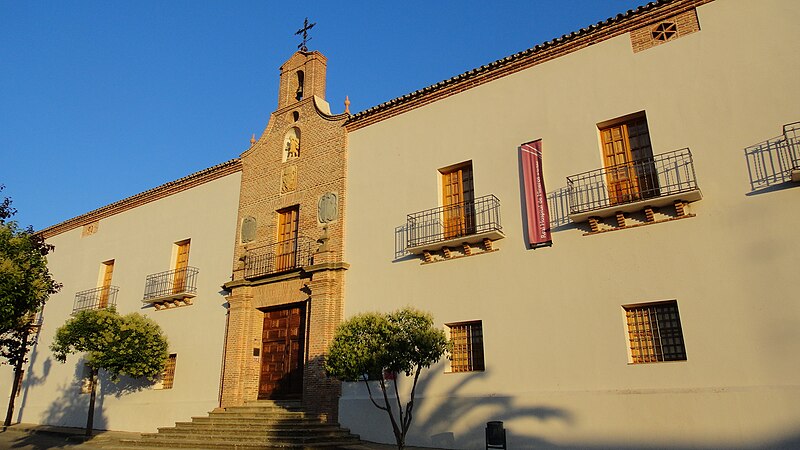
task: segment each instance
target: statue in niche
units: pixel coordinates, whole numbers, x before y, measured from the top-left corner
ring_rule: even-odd
[[[283,169],[282,175],[281,186],[281,194],[291,192],[295,190],[297,185],[297,167],[293,165]]]
[[[291,128],[287,133],[285,137],[284,144],[283,161],[298,158],[300,153],[300,131],[296,128]]]
[[[299,140],[295,137],[290,137],[287,143],[287,149],[286,147],[287,155],[287,159],[299,157]]]
[[[336,193],[328,192],[322,195],[318,203],[318,218],[319,222],[325,224],[333,221],[338,218],[338,197]]]

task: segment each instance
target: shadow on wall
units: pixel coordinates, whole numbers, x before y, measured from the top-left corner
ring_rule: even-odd
[[[82,357],[75,365],[75,374],[73,383],[61,386],[58,390],[61,394],[50,406],[41,419],[41,424],[85,428],[90,399],[88,380],[89,372],[85,365],[85,361]],[[101,370],[98,376],[98,382],[93,426],[95,430],[106,430],[108,423],[105,408],[105,400],[108,395],[117,398],[153,387],[153,382],[145,379],[135,379],[122,376],[118,382],[113,382],[106,371]]]
[[[572,414],[565,410],[548,406],[520,407],[512,397],[477,396],[464,392],[467,386],[486,377],[488,372],[475,372],[456,374],[443,374],[443,364],[438,364],[420,376],[416,391],[413,418],[406,441],[407,445],[430,446],[437,448],[485,448],[485,423],[494,420],[509,421],[522,418],[534,418],[540,421],[559,421],[568,425],[573,423]],[[354,427],[353,433],[361,433],[373,439],[380,435],[386,442],[394,443],[388,415],[360,396],[367,393],[364,382],[355,384],[349,383],[348,390],[358,392],[358,398],[348,399],[354,402],[340,411],[340,415],[349,416],[349,425]],[[553,445],[538,437],[531,431],[521,435],[519,429],[509,433],[508,448],[548,447]],[[442,376],[447,377],[458,377],[457,383],[445,393],[427,392]],[[402,393],[411,381],[402,375],[398,377],[402,402],[407,401],[407,395]],[[393,388],[389,384],[388,391],[391,403],[395,399]],[[347,408],[361,408],[353,414],[348,413]],[[483,409],[479,416],[474,414],[476,407]],[[376,396],[381,397],[379,387]],[[392,409],[398,409],[395,402]],[[463,431],[467,426],[469,431]]]
[[[58,390],[60,394],[42,415],[40,423],[49,425],[81,428],[85,427],[88,414],[90,395],[82,392],[87,391],[83,380],[87,378],[88,372],[85,368],[84,359],[82,358],[75,364],[75,373],[72,382],[59,386]],[[94,428],[104,430],[107,426],[108,421],[103,407],[105,391],[101,375],[97,393],[96,404],[94,414]]]
[[[783,126],[783,134],[749,146],[744,149],[751,190],[750,195],[782,189],[792,186],[791,182],[793,178],[800,170],[800,122],[794,122]]]
[[[560,231],[575,228],[575,224],[569,219],[569,188],[565,186],[557,189],[546,194],[550,219],[550,228],[552,232]]]
[[[22,387],[16,407],[16,422],[21,422],[31,388],[43,384],[50,372],[53,363],[52,359],[48,357],[44,362],[42,366],[42,372],[40,376],[34,369],[35,365],[40,353],[39,350],[38,339],[33,346],[29,354],[29,360],[23,380]]]
[[[477,398],[471,394],[463,392],[469,384],[480,381],[488,375],[488,371],[457,374],[443,374],[443,367],[440,363],[420,379],[417,388],[417,414],[412,425],[411,433],[419,437],[426,436],[430,441],[425,444],[443,448],[482,448],[485,444],[485,423],[491,420],[510,421],[521,418],[534,418],[541,422],[558,421],[568,426],[573,424],[574,420],[571,412],[550,406],[536,406],[520,407],[511,396],[488,396]],[[457,435],[451,431],[457,421],[466,419],[477,405],[491,413],[486,414],[485,420],[477,424],[466,434]],[[521,448],[519,443],[523,441],[525,446],[546,447],[554,445],[530,433],[520,434],[520,429],[512,433],[508,430],[508,448]],[[430,406],[426,400],[426,393],[435,378],[443,376],[461,378],[444,396],[434,395],[430,397],[435,406]],[[425,411],[424,416],[418,413]]]
[[[605,439],[600,443],[559,444],[546,440],[532,431],[513,426],[513,421],[521,419],[535,419],[544,426],[575,427],[578,421],[570,411],[550,405],[528,406],[520,407],[513,397],[477,396],[471,393],[464,392],[466,387],[486,377],[488,372],[476,372],[457,374],[444,374],[440,363],[421,376],[417,388],[414,416],[406,444],[444,449],[485,449],[485,422],[497,420],[504,422],[507,435],[507,449],[545,448],[560,449],[676,449],[713,449],[724,448],[738,450],[763,449],[800,449],[800,432],[733,446],[728,442],[713,444],[679,444],[671,445],[655,439],[651,445],[627,441],[622,437],[616,442]],[[393,443],[388,416],[367,402],[358,402],[368,415],[367,421],[363,421],[364,415],[352,416],[362,418],[361,427],[373,427],[380,430],[387,442]],[[428,389],[441,376],[461,378],[447,393],[428,393]],[[469,415],[477,406],[491,412],[483,413],[477,423],[467,422],[477,419]],[[463,429],[466,423],[470,431],[455,433],[455,428]],[[365,389],[362,383],[358,383],[357,390]],[[401,385],[409,382],[401,376]]]

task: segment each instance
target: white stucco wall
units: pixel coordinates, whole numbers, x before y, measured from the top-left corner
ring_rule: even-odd
[[[800,185],[751,195],[743,148],[781,133],[781,125],[800,120],[800,92],[797,88],[800,4],[789,1],[716,1],[698,8],[701,31],[634,55],[627,34],[349,133],[346,261],[351,264],[346,285],[346,316],[369,310],[389,311],[408,304],[432,312],[438,324],[482,319],[486,371],[445,375],[443,363],[427,372],[420,387],[409,444],[483,448],[485,421],[502,420],[508,430],[509,448],[541,446],[678,447],[799,446],[800,400],[800,306],[796,300],[797,230]],[[543,171],[548,192],[566,186],[565,176],[602,167],[597,123],[645,110],[654,154],[690,147],[703,199],[690,205],[694,218],[587,236],[571,225],[554,230],[552,248],[526,250],[518,152],[520,143],[543,139]],[[504,239],[495,242],[498,252],[421,266],[419,259],[394,260],[394,231],[410,213],[441,205],[438,168],[472,160],[476,197],[492,193],[500,199]],[[622,305],[677,299],[688,358],[684,362],[628,365],[626,329]],[[363,386],[345,385],[339,421],[367,439],[394,442],[385,414],[371,406]]]
[[[160,426],[173,426],[176,421],[185,421],[194,415],[202,415],[217,406],[226,315],[225,300],[220,286],[230,279],[241,176],[238,172],[101,220],[96,234],[81,238],[82,228],[74,229],[48,239],[57,249],[47,259],[54,278],[63,284],[61,291],[51,297],[45,308],[44,323],[37,345],[30,354],[31,365],[26,369],[22,393],[17,400],[15,421],[82,427],[86,423],[89,395],[80,393],[80,356],[71,356],[65,365],[55,361],[49,349],[56,329],[70,316],[76,292],[97,287],[101,262],[115,260],[112,285],[119,287],[117,310],[122,314],[138,312],[155,319],[169,339],[169,353],[178,353],[173,389],[157,390],[147,386],[136,392],[124,392],[125,382],[116,385],[103,378],[98,392],[94,428],[151,432]],[[174,269],[173,243],[191,238],[189,266],[198,267],[197,294],[192,305],[158,311],[142,302],[146,275]],[[1,391],[10,392],[10,371],[7,371]]]

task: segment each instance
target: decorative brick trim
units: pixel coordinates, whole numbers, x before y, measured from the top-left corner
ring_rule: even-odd
[[[699,23],[695,9],[693,8],[670,17],[665,18],[641,27],[630,32],[631,45],[634,53],[639,52],[666,43],[695,32],[700,31]],[[670,30],[666,34],[662,33],[661,39],[657,39],[653,34],[658,32],[659,27]]]
[[[582,49],[597,43],[629,32],[633,29],[656,23],[669,17],[677,16],[687,11],[693,11],[696,7],[714,0],[658,0],[614,17],[539,45],[456,76],[449,79],[386,102],[353,115],[345,124],[348,133],[475,87]]]
[[[44,229],[37,233],[46,239],[76,228],[87,225],[120,213],[189,189],[226,176],[241,171],[241,161],[237,158],[220,164],[135,195],[81,215]]]
[[[617,212],[616,214],[617,226],[620,228],[624,228],[626,225],[625,217],[623,212]]]
[[[685,214],[687,215],[671,217],[664,219],[655,220],[652,222],[645,222],[628,225],[625,227],[618,227],[594,231],[583,233],[583,236],[588,236],[601,234],[610,232],[641,227],[650,225],[655,224],[669,222],[684,219],[696,217],[696,214]]]
[[[646,222],[653,222],[655,221],[654,210],[653,208],[649,207],[644,209],[645,213]]]

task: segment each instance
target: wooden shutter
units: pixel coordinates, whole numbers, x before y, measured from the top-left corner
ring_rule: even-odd
[[[604,163],[606,170],[610,203],[615,204],[627,202],[638,199],[638,184],[629,141],[627,123],[600,130],[603,150]]]
[[[177,354],[170,354],[165,362],[164,371],[162,374],[162,382],[161,389],[172,389],[174,384],[174,379],[176,366]]]
[[[297,242],[299,223],[299,206],[294,206],[278,212],[279,214],[278,233],[277,240],[277,256],[276,267],[277,271],[290,269],[296,267],[296,256]]]
[[[450,339],[452,343],[451,366],[451,372],[456,372],[479,371],[485,369],[484,360],[482,329],[482,323],[478,321],[466,323],[447,325],[450,329]]]
[[[661,349],[659,335],[657,328],[654,329],[657,323],[654,316],[654,312],[646,307],[641,308],[631,308],[626,311],[630,343],[632,363],[641,363],[654,362],[664,360],[661,356]]]
[[[471,163],[468,163],[442,173],[443,215],[444,239],[449,239],[474,233],[474,196],[472,168]]]
[[[176,294],[185,292],[186,288],[187,269],[189,257],[190,239],[176,244],[178,246],[175,267],[173,282],[173,293]]]
[[[677,305],[675,301],[625,308],[630,345],[632,363],[645,363],[663,361],[673,361],[686,360],[686,355]]]
[[[103,271],[104,271],[101,288],[98,307],[102,309],[108,307],[108,302],[111,283],[113,275],[114,265],[114,259],[103,263]]]

